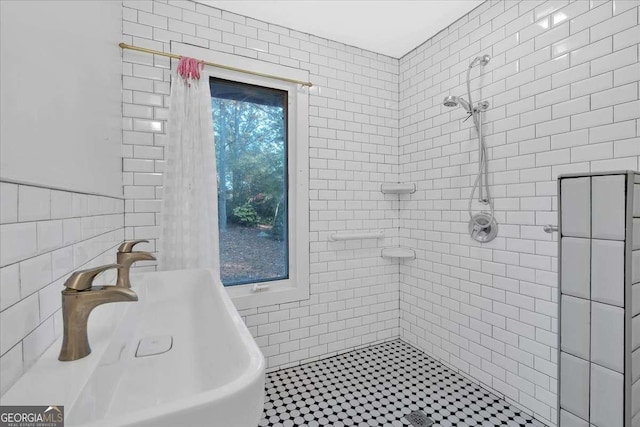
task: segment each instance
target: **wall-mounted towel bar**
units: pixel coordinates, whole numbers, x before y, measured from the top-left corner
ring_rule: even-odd
[[[364,239],[378,239],[384,237],[384,231],[376,231],[372,232],[335,232],[330,235],[329,238],[332,241],[355,240]]]

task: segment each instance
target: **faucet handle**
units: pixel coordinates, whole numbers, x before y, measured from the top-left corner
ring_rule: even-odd
[[[79,291],[90,289],[93,281],[97,275],[107,270],[122,267],[120,264],[110,264],[74,272],[63,285],[68,289]]]
[[[124,253],[128,253],[132,252],[134,246],[139,243],[148,243],[149,241],[145,239],[136,239],[138,240],[133,240],[125,241],[119,246],[118,251],[119,252]]]

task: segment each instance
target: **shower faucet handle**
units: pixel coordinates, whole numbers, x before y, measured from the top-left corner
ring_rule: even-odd
[[[558,227],[551,224],[548,224],[543,226],[543,230],[547,233],[552,234],[550,233],[556,232],[558,231]]]

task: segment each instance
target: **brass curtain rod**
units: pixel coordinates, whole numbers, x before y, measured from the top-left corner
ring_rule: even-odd
[[[233,67],[205,61],[200,61],[206,65],[214,67],[258,76],[270,78],[288,82],[303,85],[301,86],[313,87],[312,83],[293,79],[286,78],[264,73],[243,69]],[[167,53],[155,50],[126,44],[121,42],[119,45],[122,49],[126,49],[148,53],[176,59],[180,59],[182,56],[177,54]]]

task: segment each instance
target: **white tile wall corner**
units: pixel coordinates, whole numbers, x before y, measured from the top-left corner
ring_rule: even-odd
[[[591,364],[590,412],[590,420],[591,424],[601,427],[623,427],[624,423],[624,413],[623,409],[624,401],[624,393],[623,389],[624,381],[624,377],[622,374],[595,364]]]
[[[625,216],[626,208],[625,204],[626,196],[626,177],[623,175],[614,175],[610,176],[596,176],[592,177],[592,237],[595,239],[602,239],[625,240]]]
[[[561,273],[562,293],[588,299],[591,297],[591,270],[589,267],[591,260],[591,240],[584,238],[562,237],[562,252],[563,266]]]
[[[624,374],[624,309],[607,304],[591,302],[591,345],[590,360],[595,363]],[[563,309],[563,324],[564,326],[565,313]]]
[[[591,279],[591,298],[592,300],[624,307],[624,287],[625,241],[604,240],[592,239]]]
[[[557,248],[554,236],[544,233],[541,225],[557,223],[557,175],[568,173],[640,168],[638,74],[638,40],[624,32],[638,34],[638,5],[616,1],[531,1],[487,1],[400,60],[400,123],[399,148],[400,182],[417,182],[418,191],[401,203],[400,245],[416,248],[417,259],[401,264],[401,336],[445,362],[515,400],[548,424],[555,424],[557,415]],[[477,146],[470,121],[464,122],[464,110],[442,107],[442,99],[449,94],[465,96],[465,73],[471,57],[486,53],[493,57],[487,67],[472,69],[473,98],[490,101],[485,127],[491,185],[500,231],[497,239],[483,246],[471,241],[467,234],[467,199],[477,165]],[[583,206],[562,231],[588,238],[589,192],[582,191]]]
[[[591,344],[591,323],[598,319],[592,318],[591,309],[591,304],[589,300],[563,295],[561,300],[563,317],[561,332],[561,349],[565,352],[589,360]],[[594,333],[599,325],[593,324]]]
[[[590,371],[589,362],[582,359],[570,355],[563,352],[561,356],[561,375],[560,380],[562,384],[560,400],[563,408],[584,420],[589,419],[589,397]]]
[[[563,227],[562,232],[563,236],[583,237],[587,238],[591,236],[591,217],[590,213],[591,203],[591,185],[590,178],[576,178],[566,179],[562,181],[562,192],[568,196],[563,199],[561,208],[562,210],[562,221]]]
[[[264,22],[229,13],[194,2],[152,2],[124,1],[123,42],[168,52],[172,41],[194,44],[218,52],[224,52],[309,71],[314,86],[310,91],[310,284],[310,298],[304,301],[245,310],[241,314],[264,354],[270,370],[399,336],[399,262],[380,258],[379,247],[398,245],[398,196],[384,196],[379,190],[382,182],[398,182],[398,60]],[[166,59],[131,51],[123,51],[123,154],[125,206],[125,233],[128,238],[157,237],[161,186],[142,184],[138,178],[163,172],[169,96],[170,63]],[[329,243],[328,236],[332,231],[349,229],[383,229],[388,237],[380,242],[365,241]],[[156,251],[155,239],[146,250]]]
[[[74,270],[113,262],[117,245],[124,239],[124,201],[116,198],[76,193],[4,182],[0,182],[0,204],[2,211],[0,226],[1,243],[0,254],[0,394],[4,393],[20,376],[60,335],[62,329],[61,302],[60,292],[67,277]],[[113,272],[100,278],[98,283],[113,279]]]

